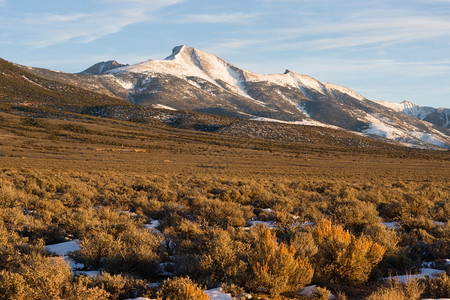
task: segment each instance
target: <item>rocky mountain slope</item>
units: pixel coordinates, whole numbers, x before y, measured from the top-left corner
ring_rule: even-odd
[[[408,101],[403,101],[399,103],[394,103],[383,101],[374,101],[389,108],[393,110],[415,118],[426,121],[439,126],[447,128],[450,128],[450,109],[441,107],[442,108],[435,108],[427,106],[421,106]]]
[[[4,60],[0,59],[0,103],[34,107],[43,106],[49,107],[53,109],[60,109],[71,110],[76,107],[81,108],[106,105],[128,105],[124,100],[116,97],[110,97],[93,92],[89,90],[38,76],[37,75]]]
[[[231,116],[248,119],[271,120],[300,124],[332,126],[358,132],[365,135],[390,139],[409,146],[424,147],[450,148],[450,130],[385,107],[381,104],[367,99],[348,88],[330,83],[323,83],[309,76],[300,74],[287,70],[282,74],[263,75],[239,68],[215,55],[187,46],[178,46],[173,49],[172,54],[163,60],[150,60],[134,65],[126,66],[112,61],[95,65],[80,74],[69,74],[46,70],[28,68],[28,70],[44,77],[89,89],[112,96],[117,96],[139,105],[162,105],[180,110],[189,110]]]

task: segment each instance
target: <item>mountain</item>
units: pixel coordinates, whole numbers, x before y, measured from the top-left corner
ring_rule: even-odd
[[[120,67],[127,66],[129,65],[127,65],[121,64],[114,60],[110,60],[110,61],[98,63],[79,73],[79,74],[86,75],[100,75],[106,73],[106,72]]]
[[[101,75],[71,74],[39,69],[28,68],[28,70],[46,78],[50,78],[105,94],[120,97],[138,105],[150,106],[162,105],[176,109],[210,113],[249,119],[336,127],[376,138],[386,138],[412,147],[450,148],[450,133],[449,129],[426,122],[385,107],[379,103],[369,100],[348,88],[330,83],[323,83],[309,76],[300,74],[287,70],[282,74],[263,75],[239,68],[215,55],[183,45],[174,48],[171,55],[163,60],[150,60],[134,65],[115,67],[106,71],[105,67],[100,71],[101,63],[88,68],[89,72]]]
[[[421,106],[408,101],[403,101],[399,103],[394,103],[383,101],[374,101],[393,110],[415,118],[426,121],[439,126],[447,128],[450,128],[450,109],[446,108],[436,108],[425,106]]]
[[[11,105],[17,105],[25,107],[34,107],[45,106],[54,109],[59,109],[72,110],[95,106],[110,105],[129,105],[124,100],[116,97],[109,97],[101,94],[95,93],[90,90],[77,87],[41,77],[5,60],[0,59],[0,96],[1,104]]]

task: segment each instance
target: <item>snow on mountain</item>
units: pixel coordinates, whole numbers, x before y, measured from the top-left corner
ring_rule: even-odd
[[[428,116],[435,109],[430,107],[424,107],[420,106],[408,101],[403,101],[399,103],[394,103],[383,101],[374,101],[393,110],[422,120]]]
[[[335,98],[337,98],[339,97],[334,94],[336,91],[344,94],[346,94],[356,99],[361,100],[361,101],[367,99],[354,91],[346,87],[344,87],[331,83],[325,83],[326,88],[328,92],[332,94]]]
[[[450,126],[450,110],[446,108],[436,108],[418,105],[408,101],[403,101],[399,103],[393,103],[385,101],[373,101],[391,109],[397,112],[422,120],[427,121],[434,124],[442,127],[449,128]]]
[[[363,133],[375,135],[400,142],[401,143],[408,146],[423,147],[427,144],[430,144],[439,147],[448,148],[448,136],[436,130],[430,130],[430,132],[426,132],[408,124],[401,124],[397,123],[378,115],[372,115],[368,114],[365,118],[369,125],[368,128],[363,130]]]
[[[190,110],[248,119],[273,120],[290,123],[337,127],[371,136],[378,136],[416,147],[450,148],[449,109],[438,109],[423,107],[407,102],[397,103],[377,102],[371,101],[349,88],[330,83],[323,83],[307,75],[300,74],[287,70],[282,74],[260,74],[239,68],[217,56],[188,46],[183,45],[175,47],[167,58],[160,60],[149,60],[133,65],[121,65],[114,61],[99,63],[84,71],[86,75],[62,74],[52,76],[61,78],[73,85],[106,93],[111,93],[139,105],[151,105],[164,106],[179,110]],[[39,70],[41,76],[50,73]]]
[[[121,73],[127,73],[144,74],[149,76],[153,76],[157,74],[169,74],[179,78],[187,79],[195,77],[205,80],[219,88],[253,100],[254,103],[262,106],[266,106],[264,102],[259,101],[250,95],[246,87],[246,83],[268,82],[277,85],[293,87],[300,90],[306,96],[311,91],[330,96],[336,91],[350,96],[360,100],[364,98],[348,88],[329,83],[324,84],[309,76],[295,73],[287,70],[284,74],[278,74],[262,75],[249,71],[241,69],[215,55],[183,45],[174,48],[170,56],[163,60],[150,60],[135,65],[116,68],[108,71],[107,74],[117,75]],[[194,86],[198,86],[197,82],[189,80]]]
[[[161,109],[162,109],[174,111],[178,111],[176,109],[165,105],[159,104],[155,104],[151,106],[154,108]]]
[[[140,73],[150,75],[161,73],[169,74],[183,78],[194,76],[205,80],[221,88],[221,85],[217,82],[224,82],[231,91],[242,96],[251,98],[240,83],[244,80],[242,71],[229,63],[212,54],[207,53],[200,50],[183,45],[174,48],[172,54],[164,60],[150,60],[136,65],[124,67],[112,70],[107,73],[112,74],[116,74],[122,72]]]
[[[126,65],[121,64],[114,60],[110,60],[110,61],[98,63],[79,73],[79,74],[90,75],[100,75],[105,73],[110,70],[121,67]]]
[[[433,133],[433,128],[429,125],[403,117],[395,112],[401,113],[415,118],[424,119],[432,113],[432,108],[424,108],[408,102],[393,104],[382,102],[377,103],[391,108],[394,112],[388,112],[349,88],[330,83],[323,83],[307,75],[300,74],[287,70],[282,74],[259,74],[239,68],[217,56],[188,46],[182,45],[174,48],[171,55],[162,60],[149,60],[135,65],[116,67],[104,73],[114,76],[119,84],[128,91],[130,100],[136,103],[164,105],[176,109],[190,109],[214,113],[232,115],[260,120],[277,120],[291,123],[338,127],[371,135],[375,135],[407,144],[413,144],[420,147],[430,145],[449,148],[449,136],[439,131]]]

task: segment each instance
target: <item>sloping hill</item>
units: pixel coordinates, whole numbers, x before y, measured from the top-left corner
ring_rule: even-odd
[[[101,63],[93,66],[94,73],[103,68],[102,75],[89,75],[59,74],[53,71],[28,69],[53,80],[58,80],[107,94],[119,96],[135,104],[146,106],[165,105],[176,109],[210,113],[249,119],[262,118],[294,123],[333,126],[379,138],[386,138],[413,147],[450,148],[450,130],[389,109],[360,95],[351,89],[331,83],[323,83],[309,76],[300,74],[287,70],[282,74],[263,75],[239,68],[215,55],[183,45],[174,48],[171,55],[163,60],[150,60],[130,66],[121,66],[117,63]]]
[[[104,105],[113,105],[128,104],[123,100],[115,97],[111,97],[92,92],[92,91],[76,87],[59,82],[43,78],[28,72],[17,66],[4,60],[0,59],[0,98],[3,103],[29,105],[45,105],[54,109],[59,108],[78,107],[82,107]]]

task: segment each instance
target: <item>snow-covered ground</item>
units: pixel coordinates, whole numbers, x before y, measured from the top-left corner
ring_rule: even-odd
[[[311,285],[305,287],[297,293],[297,295],[311,298],[314,297],[314,296],[317,291],[317,285]],[[331,292],[329,298],[330,299],[336,299],[336,298]]]
[[[419,279],[426,277],[426,276],[433,277],[440,274],[445,273],[445,271],[436,269],[428,268],[421,268],[419,274],[411,274],[403,275],[391,276],[383,278],[381,279],[384,280],[396,280],[402,283],[406,283],[408,280]]]
[[[99,272],[94,270],[92,271],[83,271],[84,265],[80,263],[77,263],[68,256],[70,252],[74,252],[80,250],[81,248],[79,244],[79,240],[76,239],[71,241],[50,245],[45,246],[45,250],[51,253],[53,253],[63,258],[67,262],[71,269],[73,273],[77,275],[82,274],[92,277],[98,276]]]
[[[398,229],[399,227],[398,222],[392,221],[390,222],[385,222],[381,223],[387,228],[392,229]]]
[[[248,222],[250,226],[244,227],[244,230],[250,230],[250,229],[258,224],[262,224],[269,228],[270,229],[276,229],[276,222],[272,221],[248,221]]]
[[[45,250],[60,256],[66,256],[71,252],[77,251],[81,249],[79,244],[79,240],[77,239],[73,240],[56,244],[45,246]]]
[[[288,122],[290,121],[284,121],[276,119],[261,117],[258,117],[250,119],[254,121],[267,122],[271,122],[287,124],[313,126],[330,128],[335,129],[342,130],[342,128],[335,126],[322,123],[318,121],[316,121],[312,119],[304,119],[300,121],[294,121]]]
[[[148,224],[144,224],[144,227],[149,230],[153,231],[154,233],[158,235],[162,235],[161,231],[160,231],[156,228],[161,225],[160,224],[159,220],[153,220]]]
[[[153,104],[152,107],[155,108],[160,109],[164,109],[173,111],[177,111],[177,109],[161,104]]]
[[[232,298],[231,294],[225,293],[221,290],[223,289],[219,287],[218,288],[207,290],[205,292],[210,298],[212,300],[232,300]]]

